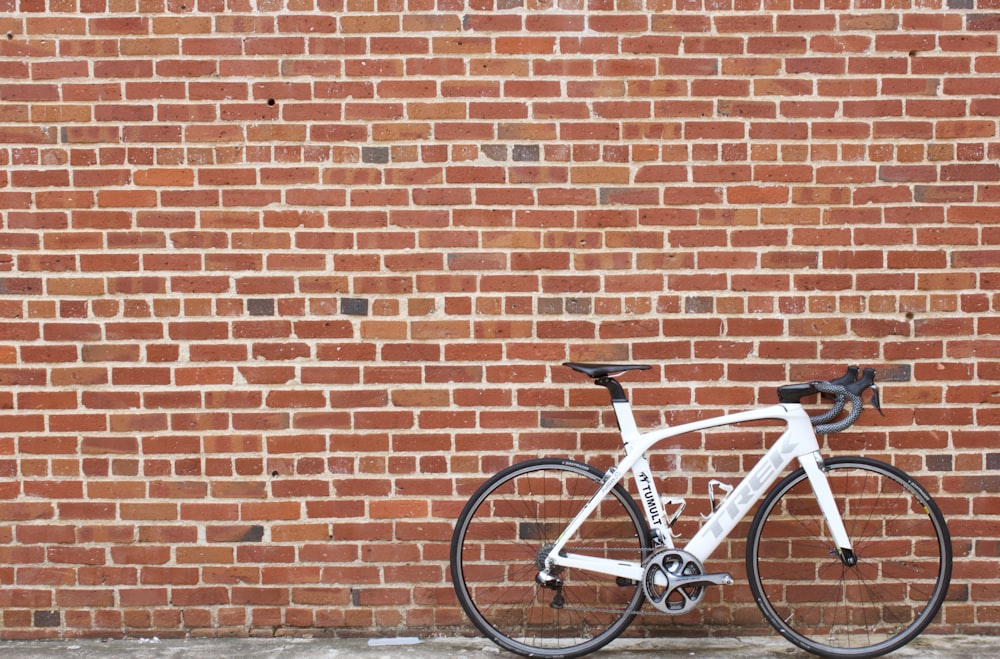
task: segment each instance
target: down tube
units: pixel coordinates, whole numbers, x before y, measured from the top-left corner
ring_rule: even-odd
[[[816,451],[816,438],[810,432],[806,441],[800,432],[796,434],[794,424],[788,428],[748,474],[724,500],[721,505],[706,521],[684,548],[688,552],[703,562],[713,553],[751,508],[797,456]]]

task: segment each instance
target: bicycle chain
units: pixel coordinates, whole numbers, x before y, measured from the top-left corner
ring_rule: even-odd
[[[669,617],[674,617],[667,613],[654,608],[650,610],[642,608],[642,604],[645,603],[645,597],[639,602],[639,608],[623,611],[616,609],[608,609],[596,607],[582,607],[562,606],[561,610],[576,612],[587,612],[606,613],[614,615],[662,616]],[[573,547],[573,551],[592,552],[648,552],[650,555],[658,549],[663,549],[666,547],[661,546],[659,547],[619,548],[593,547]],[[637,582],[635,584],[637,588],[641,587],[641,583]]]

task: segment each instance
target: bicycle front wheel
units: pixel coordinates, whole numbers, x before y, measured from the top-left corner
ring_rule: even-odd
[[[470,499],[457,521],[451,548],[451,575],[458,599],[471,621],[485,635],[505,649],[530,657],[578,657],[603,647],[628,627],[644,599],[641,583],[578,569],[558,568],[551,571],[559,584],[540,585],[536,580],[550,550],[565,527],[601,487],[604,474],[591,466],[567,460],[541,459],[512,465],[487,481]],[[641,510],[621,485],[615,487],[566,546],[567,552],[640,563],[651,543]]]
[[[805,472],[800,469],[783,479],[763,501],[750,527],[746,563],[751,591],[766,619],[784,637],[801,648],[821,656],[860,659],[879,656],[898,649],[916,637],[932,620],[945,598],[950,580],[952,555],[949,532],[941,512],[926,491],[902,470],[874,460],[856,457],[827,459],[823,464],[858,562],[850,568],[841,561]]]

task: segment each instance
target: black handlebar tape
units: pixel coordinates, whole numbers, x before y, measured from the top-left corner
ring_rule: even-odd
[[[829,422],[839,416],[846,405],[847,401],[847,397],[842,395],[837,395],[830,409],[823,413],[810,417],[811,423],[815,426]],[[840,389],[840,385],[836,385]]]
[[[844,396],[836,396],[832,407],[824,413],[811,417],[812,425],[818,425],[831,421],[840,415],[846,404],[847,400]],[[846,386],[857,381],[859,371],[859,367],[855,365],[850,365],[843,376],[830,381],[829,384],[837,386]],[[833,396],[826,392],[823,397],[828,398]]]
[[[831,423],[821,423],[815,426],[816,433],[833,433],[840,432],[851,426],[860,416],[862,409],[862,400],[859,396],[842,385],[837,385],[827,382],[818,381],[810,383],[817,391],[831,394],[837,397],[839,403],[843,400],[849,400],[851,404],[851,409],[847,417],[839,421]]]

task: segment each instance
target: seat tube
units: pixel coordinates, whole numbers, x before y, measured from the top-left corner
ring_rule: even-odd
[[[836,502],[822,465],[822,456],[816,452],[801,456],[799,460],[809,480],[831,535],[843,560],[848,561],[853,561],[853,549]]]
[[[631,470],[641,501],[647,523],[656,538],[667,546],[673,546],[669,531],[666,525],[666,511],[655,485],[652,472],[647,458],[643,455],[633,456],[634,461]],[[626,401],[613,401],[614,407],[626,454],[632,456],[638,449],[633,442],[640,437],[630,403]]]
[[[627,451],[630,447],[630,443],[639,436],[639,434],[630,402],[626,400],[624,401],[614,401],[613,406],[621,436]]]

